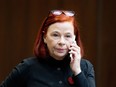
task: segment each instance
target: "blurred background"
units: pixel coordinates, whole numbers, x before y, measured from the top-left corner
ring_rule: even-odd
[[[115,87],[116,85],[116,68],[115,70],[116,65],[115,60],[116,62],[116,52],[115,54],[116,46],[116,39],[115,41],[116,35],[116,28],[115,30],[116,22],[116,0],[0,0],[0,84],[10,72],[14,66],[15,66],[25,58],[32,56],[33,56],[33,47],[38,30],[41,24],[43,19],[48,15],[48,11],[55,9],[57,9],[74,10],[76,13],[76,17],[78,21],[80,26],[81,38],[84,46],[85,52],[85,57],[91,61],[91,62],[94,66],[96,78],[96,83],[97,87]]]

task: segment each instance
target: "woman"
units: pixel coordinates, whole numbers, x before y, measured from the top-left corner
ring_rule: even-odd
[[[1,87],[95,87],[95,80],[93,67],[91,63],[89,61],[82,58],[84,54],[82,45],[79,33],[78,25],[76,22],[73,11],[57,10],[52,10],[46,18],[43,23],[40,29],[39,30],[37,38],[35,43],[34,50],[35,57],[32,57],[24,59],[21,63],[17,65],[6,79],[7,80],[4,80],[0,86]]]

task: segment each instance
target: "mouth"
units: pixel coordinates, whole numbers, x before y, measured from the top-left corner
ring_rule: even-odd
[[[63,49],[59,48],[57,49],[56,49],[58,53],[63,53],[67,50],[65,49]]]

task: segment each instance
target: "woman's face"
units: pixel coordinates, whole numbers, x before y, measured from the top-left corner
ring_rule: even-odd
[[[66,55],[68,54],[70,45],[72,42],[73,37],[75,36],[74,33],[74,28],[72,22],[59,22],[55,23],[49,26],[48,29],[46,36],[44,36],[44,41],[47,45],[50,55],[51,56],[55,59],[58,60],[63,60]]]

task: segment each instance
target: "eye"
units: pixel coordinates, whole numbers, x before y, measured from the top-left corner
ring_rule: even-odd
[[[56,37],[60,36],[56,33],[55,32],[52,36]]]
[[[69,35],[64,36],[67,38],[71,38],[71,35],[67,34]]]

